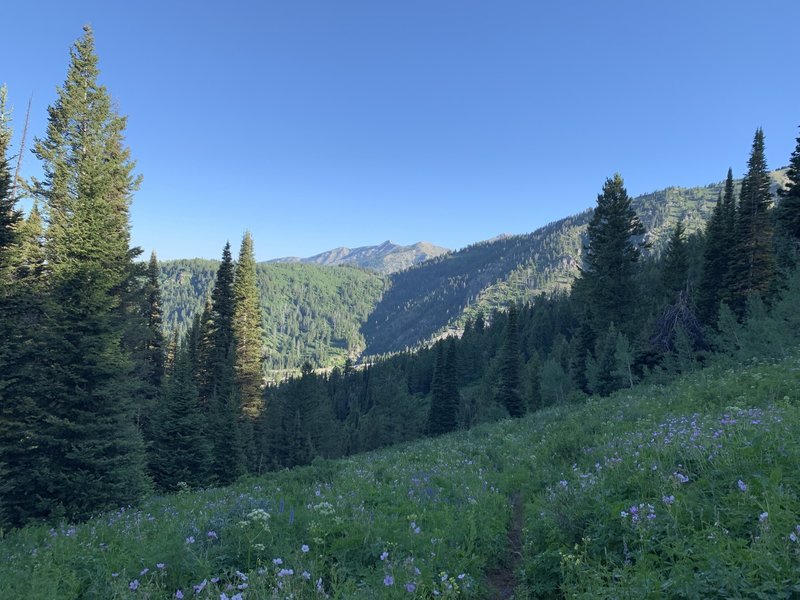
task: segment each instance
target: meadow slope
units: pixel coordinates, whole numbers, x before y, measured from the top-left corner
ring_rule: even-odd
[[[37,526],[4,533],[0,543],[0,598],[200,598],[207,599],[508,597],[495,588],[499,572],[516,585],[515,598],[790,598],[800,594],[800,442],[800,351],[778,362],[711,368],[689,375],[667,387],[645,386],[581,404],[554,407],[515,421],[511,420],[338,461],[320,461],[311,466],[250,479],[228,488],[191,491],[160,497],[75,525]],[[509,526],[521,535],[522,556],[513,555]]]

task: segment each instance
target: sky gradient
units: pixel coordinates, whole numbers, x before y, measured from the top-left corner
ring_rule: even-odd
[[[44,136],[47,110],[66,74],[70,48],[86,22],[93,25],[102,79],[128,121],[127,140],[144,180],[132,206],[132,242],[164,258],[219,257],[227,239],[237,249],[244,229],[252,231],[258,260],[287,256],[308,256],[334,247],[427,241],[455,249],[503,233],[524,233],[593,205],[606,177],[620,171],[632,196],[666,187],[702,185],[723,179],[730,165],[736,177],[744,173],[755,128],[764,127],[769,168],[788,164],[800,123],[800,81],[795,70],[800,1],[745,2],[713,0],[562,2],[442,0],[307,0],[247,2],[45,2],[15,2],[3,9],[5,51],[0,58],[0,81],[8,85],[18,143],[28,97],[32,96],[30,136]],[[26,152],[24,173],[37,173],[36,159]]]

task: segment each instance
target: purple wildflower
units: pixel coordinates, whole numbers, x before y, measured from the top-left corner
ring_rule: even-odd
[[[662,495],[662,500],[665,504],[670,505],[674,504],[675,499],[674,495],[664,495],[663,497]]]
[[[739,481],[738,479],[737,485],[740,491],[744,492],[747,491],[747,486],[745,482],[744,482],[740,479]]]
[[[193,535],[192,537],[191,535],[187,537],[186,538],[185,540],[186,544],[193,544],[195,543],[195,539]]]
[[[135,579],[129,583],[129,589],[133,591],[136,591],[140,585],[138,579]]]
[[[176,590],[175,597],[176,599],[181,600],[184,598],[184,595],[181,589],[177,589],[179,590]]]
[[[218,534],[213,530],[207,532],[207,537],[211,539],[218,539]]]
[[[193,588],[196,594],[198,594],[204,590],[208,583],[207,579],[204,579],[201,583],[193,586]]]
[[[762,523],[766,521],[768,517],[768,512],[762,512],[759,516],[759,522],[763,522]]]
[[[156,566],[159,570],[164,570],[166,566],[165,563],[157,563]]]
[[[411,593],[415,592],[416,588],[416,584],[412,582],[410,582],[405,584],[405,588],[407,592]]]
[[[149,572],[149,568],[146,567],[140,572],[140,576],[144,576]]]
[[[311,574],[307,571],[303,571],[302,575],[303,579],[308,580],[310,580],[311,576]]]
[[[282,559],[280,558],[276,558],[271,562],[276,565],[282,565],[283,563]]]
[[[394,579],[392,575],[387,575],[384,579],[384,585],[387,586],[392,586],[394,583]]]
[[[381,555],[380,556],[380,560],[383,561],[387,559],[389,555],[388,551],[383,551]]]
[[[303,544],[301,547],[301,551],[304,553],[308,553],[310,549],[308,545],[307,544]]]

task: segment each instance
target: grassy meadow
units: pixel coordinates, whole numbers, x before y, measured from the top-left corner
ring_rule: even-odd
[[[252,478],[228,488],[200,490],[150,498],[138,506],[99,515],[85,523],[34,526],[2,533],[0,540],[0,598],[84,599],[141,598],[253,599],[292,598],[502,598],[497,581],[514,588],[514,598],[788,598],[800,596],[800,352],[780,362],[705,369],[666,387],[644,386],[578,405],[566,405],[464,432],[337,461],[317,461],[312,466]]]

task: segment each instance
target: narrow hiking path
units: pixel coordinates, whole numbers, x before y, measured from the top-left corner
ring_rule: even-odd
[[[517,569],[522,559],[522,531],[524,520],[524,509],[521,494],[517,491],[509,499],[512,506],[512,513],[508,528],[506,554],[502,563],[497,565],[487,576],[490,595],[487,597],[491,600],[506,600],[513,599],[518,584]]]

